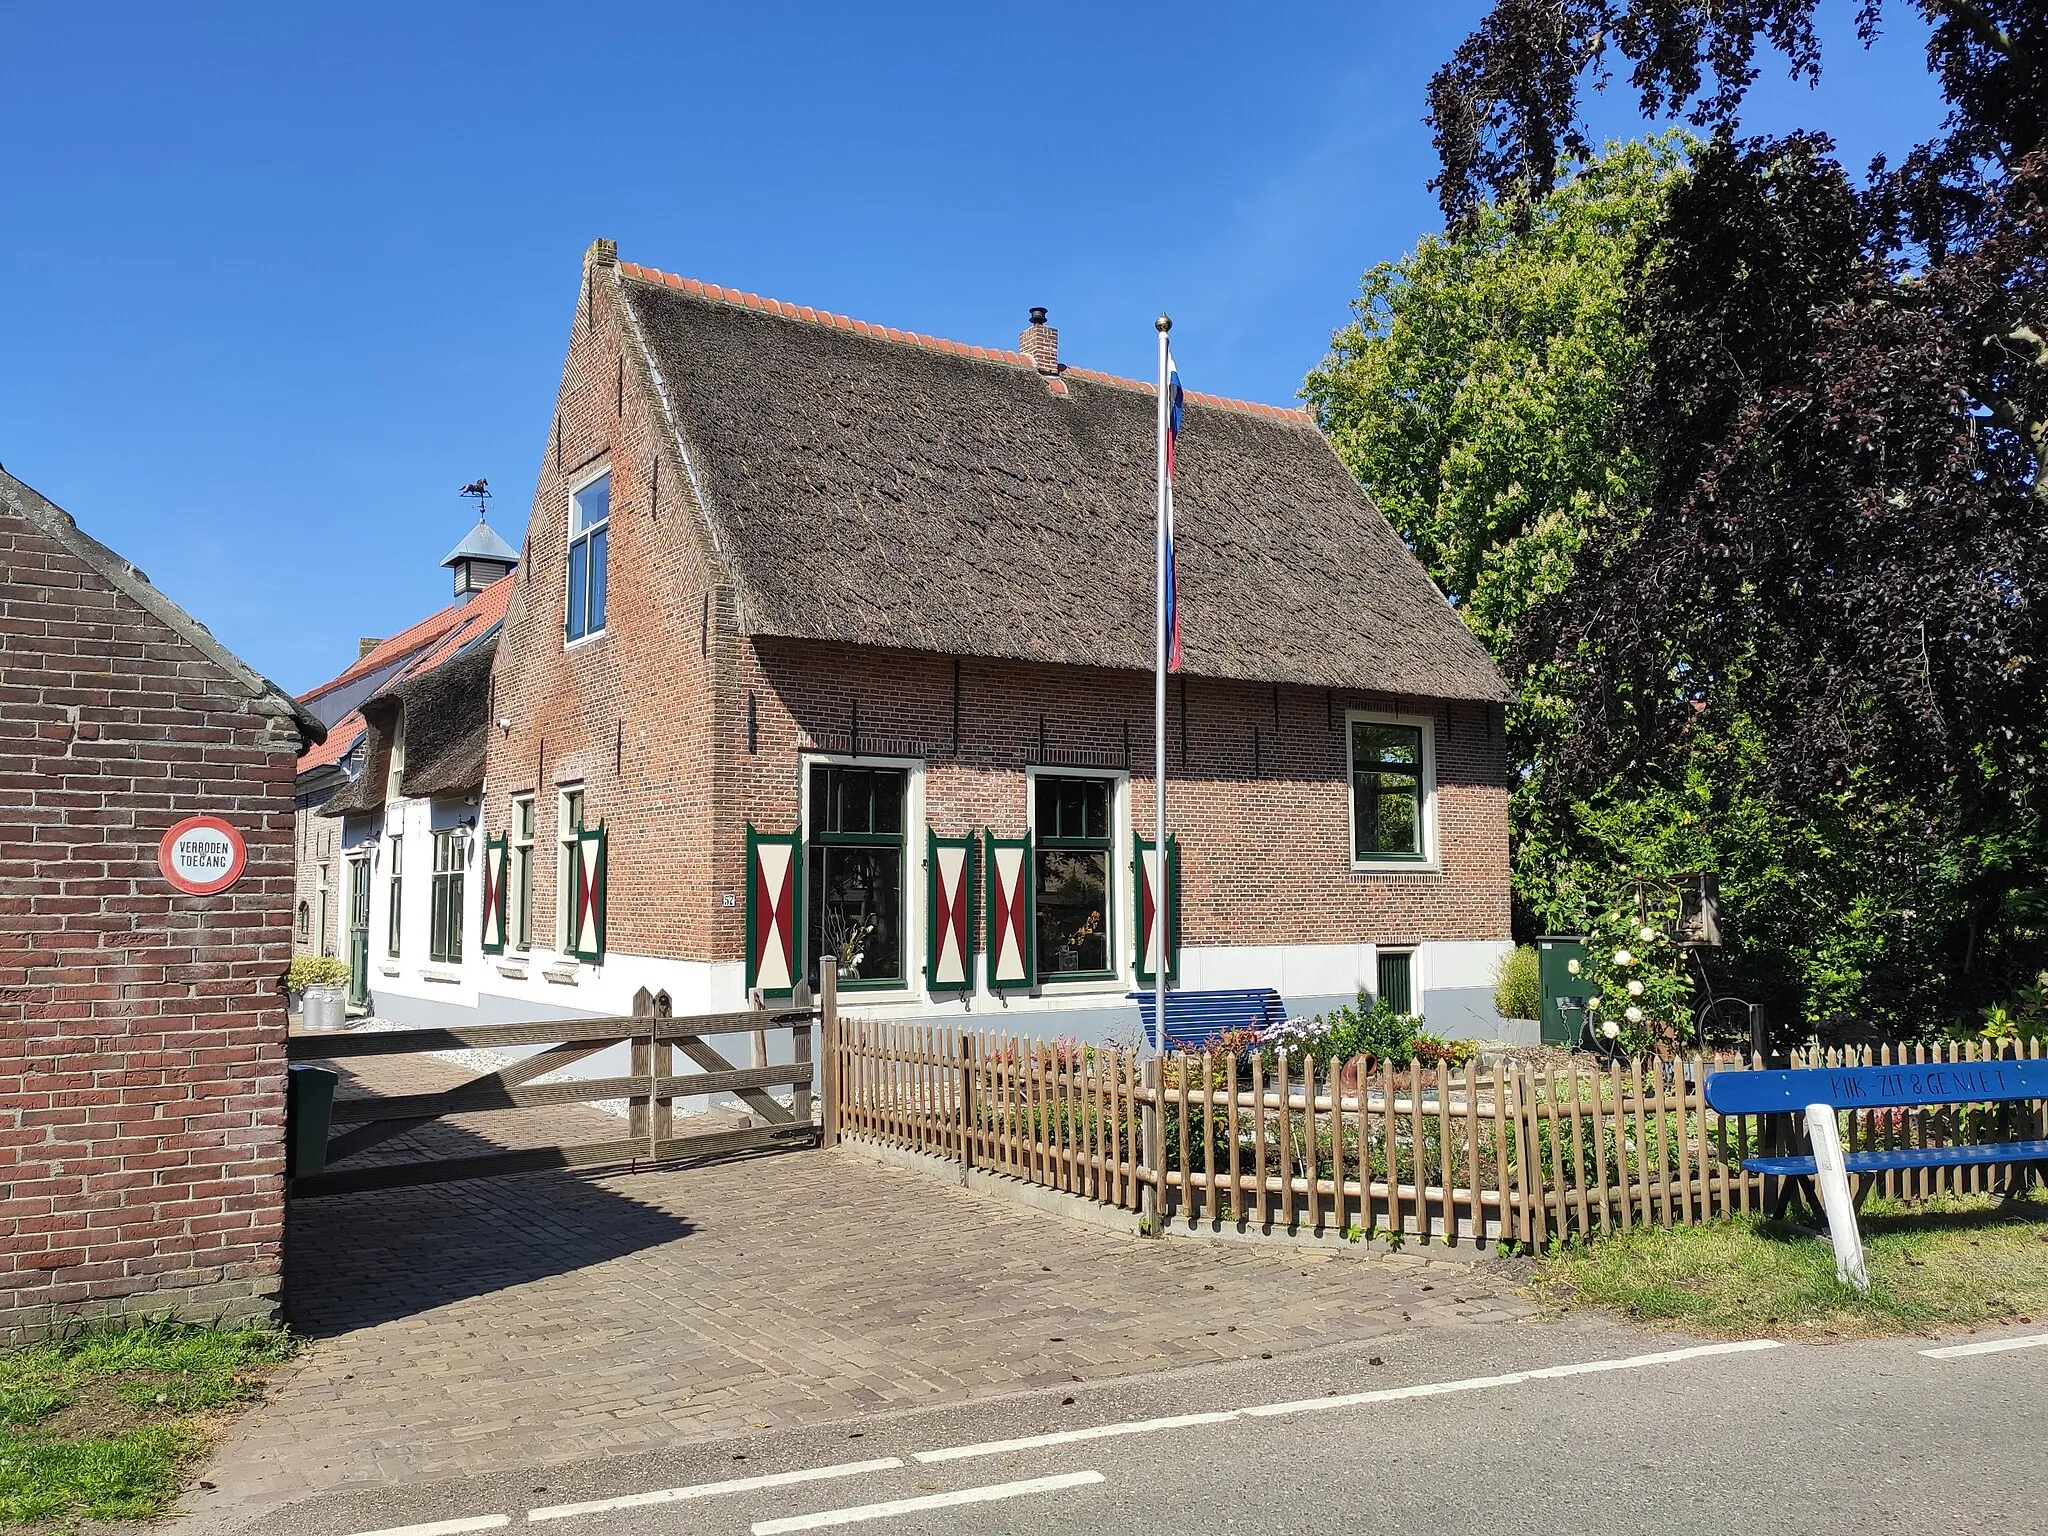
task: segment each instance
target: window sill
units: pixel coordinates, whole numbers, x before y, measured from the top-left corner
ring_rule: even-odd
[[[494,963],[499,975],[508,979],[523,980],[528,977],[528,967],[524,957],[513,960],[500,960]]]
[[[1355,875],[1383,875],[1394,874],[1439,875],[1443,872],[1440,864],[1433,860],[1417,860],[1391,859],[1390,860],[1354,861],[1350,864],[1350,872]]]
[[[397,978],[401,972],[400,966],[393,960],[379,963],[378,970],[384,977]]]
[[[1136,984],[1122,976],[1111,974],[1102,976],[1073,977],[1057,980],[1040,981],[1035,995],[1048,998],[1099,996],[1120,998]]]
[[[546,967],[543,971],[544,979],[552,984],[577,986],[579,979],[579,966],[574,960],[563,963],[559,963]]]
[[[591,645],[604,639],[609,631],[605,629],[601,628],[574,639],[565,638],[563,649],[565,654]]]
[[[462,977],[460,972],[434,967],[423,967],[420,973],[422,980],[433,984],[454,985],[460,984]]]

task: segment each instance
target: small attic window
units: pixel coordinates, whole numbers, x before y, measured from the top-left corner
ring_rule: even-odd
[[[568,533],[567,584],[565,638],[572,642],[603,632],[606,616],[607,563],[606,558],[610,492],[610,479],[608,468],[572,491]]]

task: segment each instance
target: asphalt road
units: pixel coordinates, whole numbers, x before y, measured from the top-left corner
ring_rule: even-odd
[[[182,1524],[186,1531],[242,1529],[277,1536],[341,1536],[399,1530],[413,1536],[504,1530],[536,1536],[779,1536],[791,1530],[846,1529],[896,1536],[1035,1531],[1147,1533],[1218,1532],[1611,1533],[2048,1532],[2048,1346],[1930,1359],[1930,1347],[2048,1337],[2038,1327],[2002,1335],[1825,1345],[1750,1340],[1702,1350],[1702,1340],[1651,1335],[1599,1318],[1473,1332],[1432,1330],[1357,1349],[1156,1376],[1108,1387],[1029,1395],[447,1484],[356,1490],[250,1520],[223,1509]]]

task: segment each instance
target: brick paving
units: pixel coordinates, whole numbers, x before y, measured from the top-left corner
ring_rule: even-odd
[[[310,1347],[236,1430],[207,1474],[223,1502],[271,1505],[346,1486],[471,1473],[949,1401],[1356,1341],[1421,1324],[1496,1322],[1531,1310],[1503,1275],[1402,1256],[1272,1250],[1258,1245],[1151,1241],[1050,1216],[840,1149],[600,1176],[547,1173],[302,1201],[291,1207],[287,1252],[288,1308]],[[589,1110],[572,1110],[593,1140],[617,1124]]]

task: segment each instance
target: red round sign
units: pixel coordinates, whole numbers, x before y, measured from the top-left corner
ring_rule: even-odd
[[[229,888],[242,876],[248,854],[242,836],[228,823],[217,816],[199,815],[180,820],[165,833],[159,845],[159,867],[166,880],[179,890],[193,895],[212,895]]]

